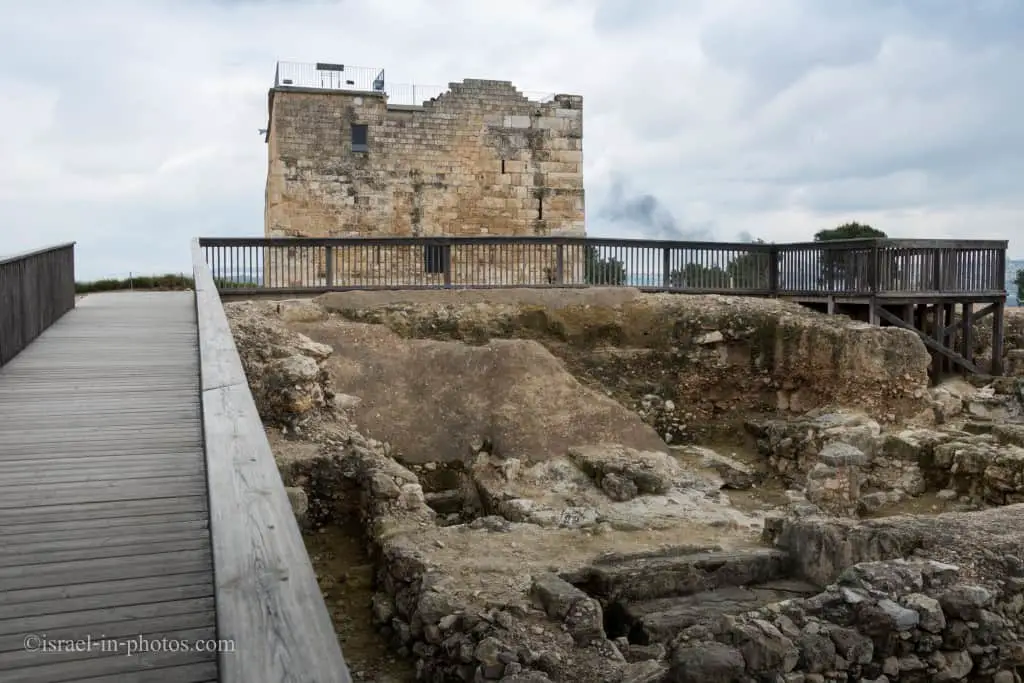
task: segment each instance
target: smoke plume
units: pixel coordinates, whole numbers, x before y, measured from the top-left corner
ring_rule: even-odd
[[[645,238],[684,241],[708,241],[713,239],[713,231],[711,225],[681,225],[672,212],[653,195],[648,193],[638,194],[627,194],[624,184],[617,180],[613,185],[606,204],[599,212],[599,217],[610,222],[639,229]]]

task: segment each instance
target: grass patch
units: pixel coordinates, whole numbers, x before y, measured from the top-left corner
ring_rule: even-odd
[[[130,290],[169,291],[180,291],[194,289],[194,278],[179,274],[166,274],[151,276],[140,276],[122,279],[109,278],[86,282],[76,282],[75,287],[77,294]],[[215,280],[218,289],[253,287],[259,287],[258,283],[252,282],[221,280]]]

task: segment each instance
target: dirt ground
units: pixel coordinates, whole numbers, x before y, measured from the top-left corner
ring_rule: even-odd
[[[375,683],[413,683],[416,679],[412,661],[399,658],[372,626],[371,599],[373,592],[373,566],[366,550],[362,532],[356,522],[343,525],[326,527],[305,535],[306,548],[314,567],[352,676],[355,681],[371,681]]]

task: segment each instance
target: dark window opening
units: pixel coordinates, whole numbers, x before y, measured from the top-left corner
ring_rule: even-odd
[[[538,218],[539,220],[543,220],[543,199],[539,197],[538,200]]]
[[[506,173],[506,168],[505,161],[503,158],[501,161],[501,173],[504,174]]]
[[[352,124],[351,129],[351,139],[353,151],[364,152],[368,151],[368,124]]]
[[[446,270],[447,258],[449,245],[424,245],[424,272],[430,274],[443,274]]]

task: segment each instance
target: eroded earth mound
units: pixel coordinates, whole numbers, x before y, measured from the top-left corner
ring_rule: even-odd
[[[643,294],[636,290],[595,288],[575,291],[348,292],[327,294],[315,300],[318,306],[341,319],[385,325],[404,337],[459,340],[475,343],[504,338],[536,339],[562,360],[575,375],[604,389],[626,406],[653,414],[662,436],[675,443],[704,428],[731,424],[749,411],[780,410],[801,413],[816,406],[857,405],[877,419],[890,420],[911,416],[922,410],[930,356],[915,334],[900,329],[875,327],[843,317],[818,314],[796,304],[777,300],[722,296],[681,296],[669,294]]]

